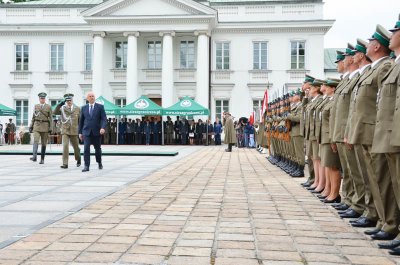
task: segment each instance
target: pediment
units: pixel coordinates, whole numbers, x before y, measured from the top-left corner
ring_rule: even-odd
[[[216,10],[191,0],[109,0],[83,12],[83,17],[138,17],[171,16],[216,15]]]

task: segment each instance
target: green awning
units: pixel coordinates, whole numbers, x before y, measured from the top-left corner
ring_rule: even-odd
[[[98,97],[95,102],[104,106],[105,111],[107,115],[120,115],[121,108],[114,104],[109,101],[102,96]]]
[[[185,115],[209,115],[209,110],[190,98],[191,97],[184,97],[177,103],[168,108],[164,109],[163,114],[166,115],[182,116]]]
[[[16,116],[17,114],[16,110],[13,109],[6,106],[2,104],[0,104],[0,116]]]
[[[145,96],[141,96],[140,98],[122,108],[121,110],[121,114],[124,115],[153,115],[155,116],[162,115],[162,107],[157,104],[147,97]]]

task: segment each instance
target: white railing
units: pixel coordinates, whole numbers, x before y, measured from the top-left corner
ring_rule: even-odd
[[[213,79],[217,81],[223,80],[221,81],[227,81],[231,79],[231,77],[232,71],[228,70],[217,70],[213,72],[213,77],[214,77]]]
[[[289,78],[293,80],[294,79],[304,79],[305,75],[306,74],[310,71],[308,70],[288,70],[287,73],[289,73]]]
[[[162,70],[160,69],[143,69],[144,75],[145,80],[150,80],[154,81],[157,80],[161,80],[162,76]]]
[[[48,72],[49,80],[50,81],[64,81],[66,77],[66,72],[59,72],[55,71],[57,72]]]
[[[13,77],[14,81],[25,81],[29,80],[29,79],[31,72],[23,71],[17,71],[15,72],[11,72],[12,75],[13,73]]]
[[[115,81],[125,81],[126,79],[126,69],[112,69],[111,71],[113,72],[113,76]]]
[[[182,80],[195,81],[196,75],[196,69],[176,69],[175,71],[176,75],[176,79],[178,80]]]

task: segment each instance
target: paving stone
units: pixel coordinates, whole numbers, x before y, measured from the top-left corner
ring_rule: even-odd
[[[211,255],[211,248],[207,248],[191,247],[176,247],[173,251],[172,255],[175,256],[193,256],[206,257],[210,257]]]
[[[253,265],[259,265],[259,263],[257,259],[252,259],[234,258],[226,258],[220,257],[222,258],[216,258],[215,261],[215,265],[236,265],[240,264]]]
[[[375,264],[384,265],[394,265],[395,263],[390,260],[386,257],[374,257],[368,256],[350,255],[346,255],[346,259],[347,258],[353,263],[351,264],[370,265],[377,265]]]
[[[216,253],[216,257],[226,257],[245,258],[250,258],[248,259],[256,258],[256,254],[254,250],[238,249],[230,249],[224,248],[226,249],[219,248]]]
[[[165,263],[169,265],[186,265],[190,264],[203,265],[210,265],[210,258],[208,257],[185,257],[175,256],[171,256]]]
[[[279,251],[260,251],[259,253],[262,259],[265,260],[284,261],[302,261],[302,257],[300,256],[298,252],[296,252],[290,251],[292,252],[286,251],[285,252]]]
[[[121,253],[112,253],[106,252],[108,253],[98,252],[84,252],[76,258],[75,262],[82,263],[82,262],[91,263],[97,263],[95,262],[104,263],[113,263],[117,261],[121,255]]]

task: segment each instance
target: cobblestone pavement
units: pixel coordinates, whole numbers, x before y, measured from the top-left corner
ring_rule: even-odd
[[[375,243],[362,233],[364,229],[354,229],[345,221],[340,219],[335,211],[322,203],[298,184],[305,179],[292,179],[279,169],[269,164],[264,157],[253,149],[236,149],[231,153],[225,153],[223,147],[205,147],[161,169],[155,171],[148,176],[48,226],[0,251],[0,264],[38,264],[42,265],[59,264],[126,264],[239,265],[358,264],[386,265],[400,262],[383,251],[377,248]]]

